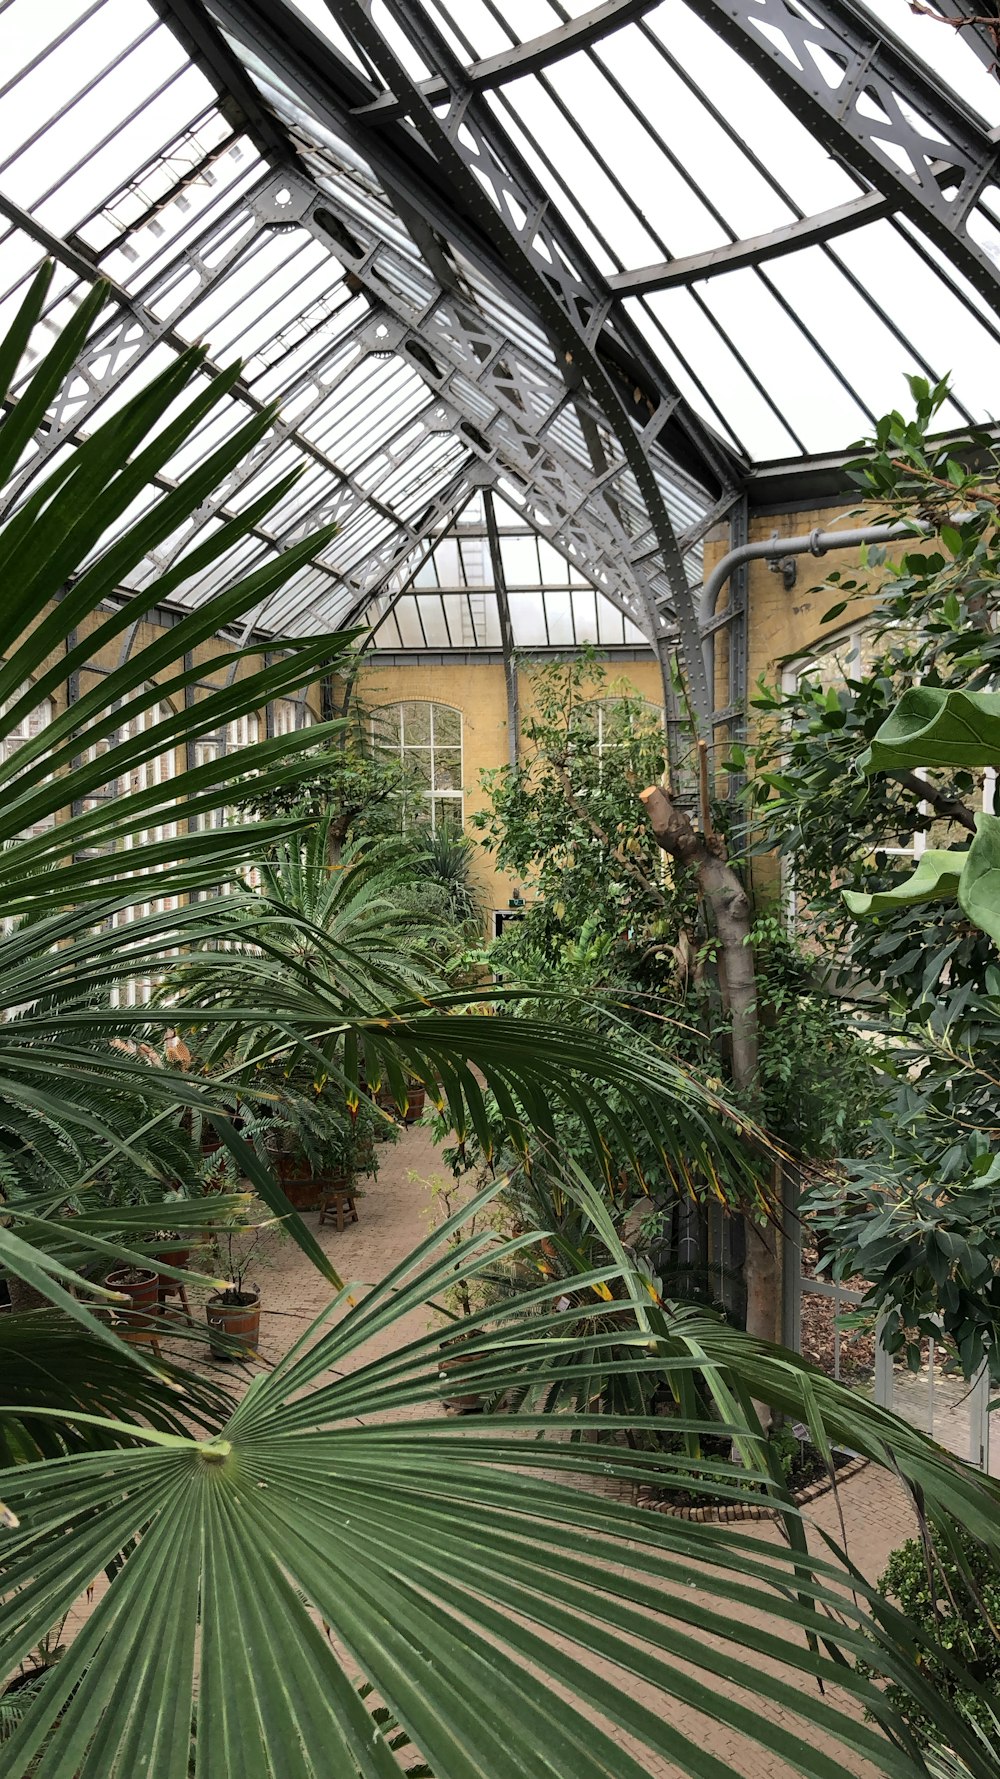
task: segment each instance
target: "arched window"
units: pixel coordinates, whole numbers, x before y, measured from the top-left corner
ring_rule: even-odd
[[[312,726],[315,720],[312,712],[304,702],[294,699],[282,698],[274,700],[272,707],[272,733],[277,736],[293,733],[299,730]]]
[[[462,712],[446,705],[416,700],[381,707],[372,715],[372,733],[376,747],[388,755],[398,757],[403,767],[408,813],[415,822],[429,826],[434,833],[446,826],[462,828],[464,819],[462,740]]]

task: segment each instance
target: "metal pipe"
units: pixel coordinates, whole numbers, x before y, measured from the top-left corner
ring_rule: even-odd
[[[892,524],[872,525],[840,531],[827,531],[817,528],[809,533],[789,538],[776,538],[743,544],[725,554],[717,563],[703,584],[699,612],[699,620],[703,633],[701,645],[710,694],[714,702],[715,674],[715,631],[704,632],[715,618],[718,595],[736,568],[749,561],[810,553],[819,558],[832,550],[851,548],[874,542],[889,542],[914,535],[914,528],[919,525],[923,536],[934,536],[939,528],[914,520]],[[951,522],[960,524],[966,515],[959,515]]]

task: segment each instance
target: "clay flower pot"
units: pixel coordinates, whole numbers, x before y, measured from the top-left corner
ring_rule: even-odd
[[[460,1387],[462,1368],[476,1362],[483,1355],[479,1354],[466,1355],[457,1350],[466,1337],[461,1335],[442,1344],[442,1355],[438,1364],[439,1381],[445,1382],[454,1375],[456,1386],[455,1393],[442,1398],[442,1406],[453,1412],[465,1414],[481,1411],[485,1399],[480,1393],[469,1390],[463,1392]]]
[[[130,1300],[130,1307],[115,1306],[115,1314],[125,1326],[122,1331],[125,1336],[146,1332],[154,1327],[159,1307],[159,1275],[154,1269],[123,1267],[106,1275],[104,1282],[108,1289],[125,1293]]]
[[[423,1085],[415,1084],[409,1086],[407,1090],[406,1112],[404,1118],[404,1124],[409,1125],[420,1119],[424,1111],[426,1091]]]
[[[230,1360],[255,1352],[259,1343],[260,1313],[260,1293],[258,1289],[251,1288],[239,1292],[215,1294],[208,1299],[205,1306],[208,1325],[211,1352],[216,1358]]]

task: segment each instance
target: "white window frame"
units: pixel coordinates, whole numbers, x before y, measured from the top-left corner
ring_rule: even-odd
[[[429,756],[430,774],[429,788],[420,794],[420,803],[429,805],[429,828],[432,835],[437,833],[438,803],[454,804],[457,817],[456,830],[464,831],[465,820],[464,801],[464,783],[457,789],[437,787],[435,771],[435,753],[441,751],[459,751],[459,776],[464,782],[464,714],[460,709],[441,700],[410,698],[391,701],[372,713],[372,733],[375,746],[385,754],[397,756],[405,769],[408,755],[425,754]],[[428,742],[406,742],[404,709],[413,703],[426,707],[430,714],[430,738]],[[458,741],[437,742],[435,738],[435,713],[440,709],[458,718]],[[387,742],[379,729],[379,720],[388,711],[395,713],[398,729],[398,741]]]

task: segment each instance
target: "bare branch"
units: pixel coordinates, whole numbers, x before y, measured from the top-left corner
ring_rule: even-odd
[[[915,773],[903,771],[889,774],[892,779],[912,792],[919,800],[930,804],[937,814],[956,823],[971,832],[975,832],[975,820],[973,812],[960,800],[949,795],[923,780]]]

